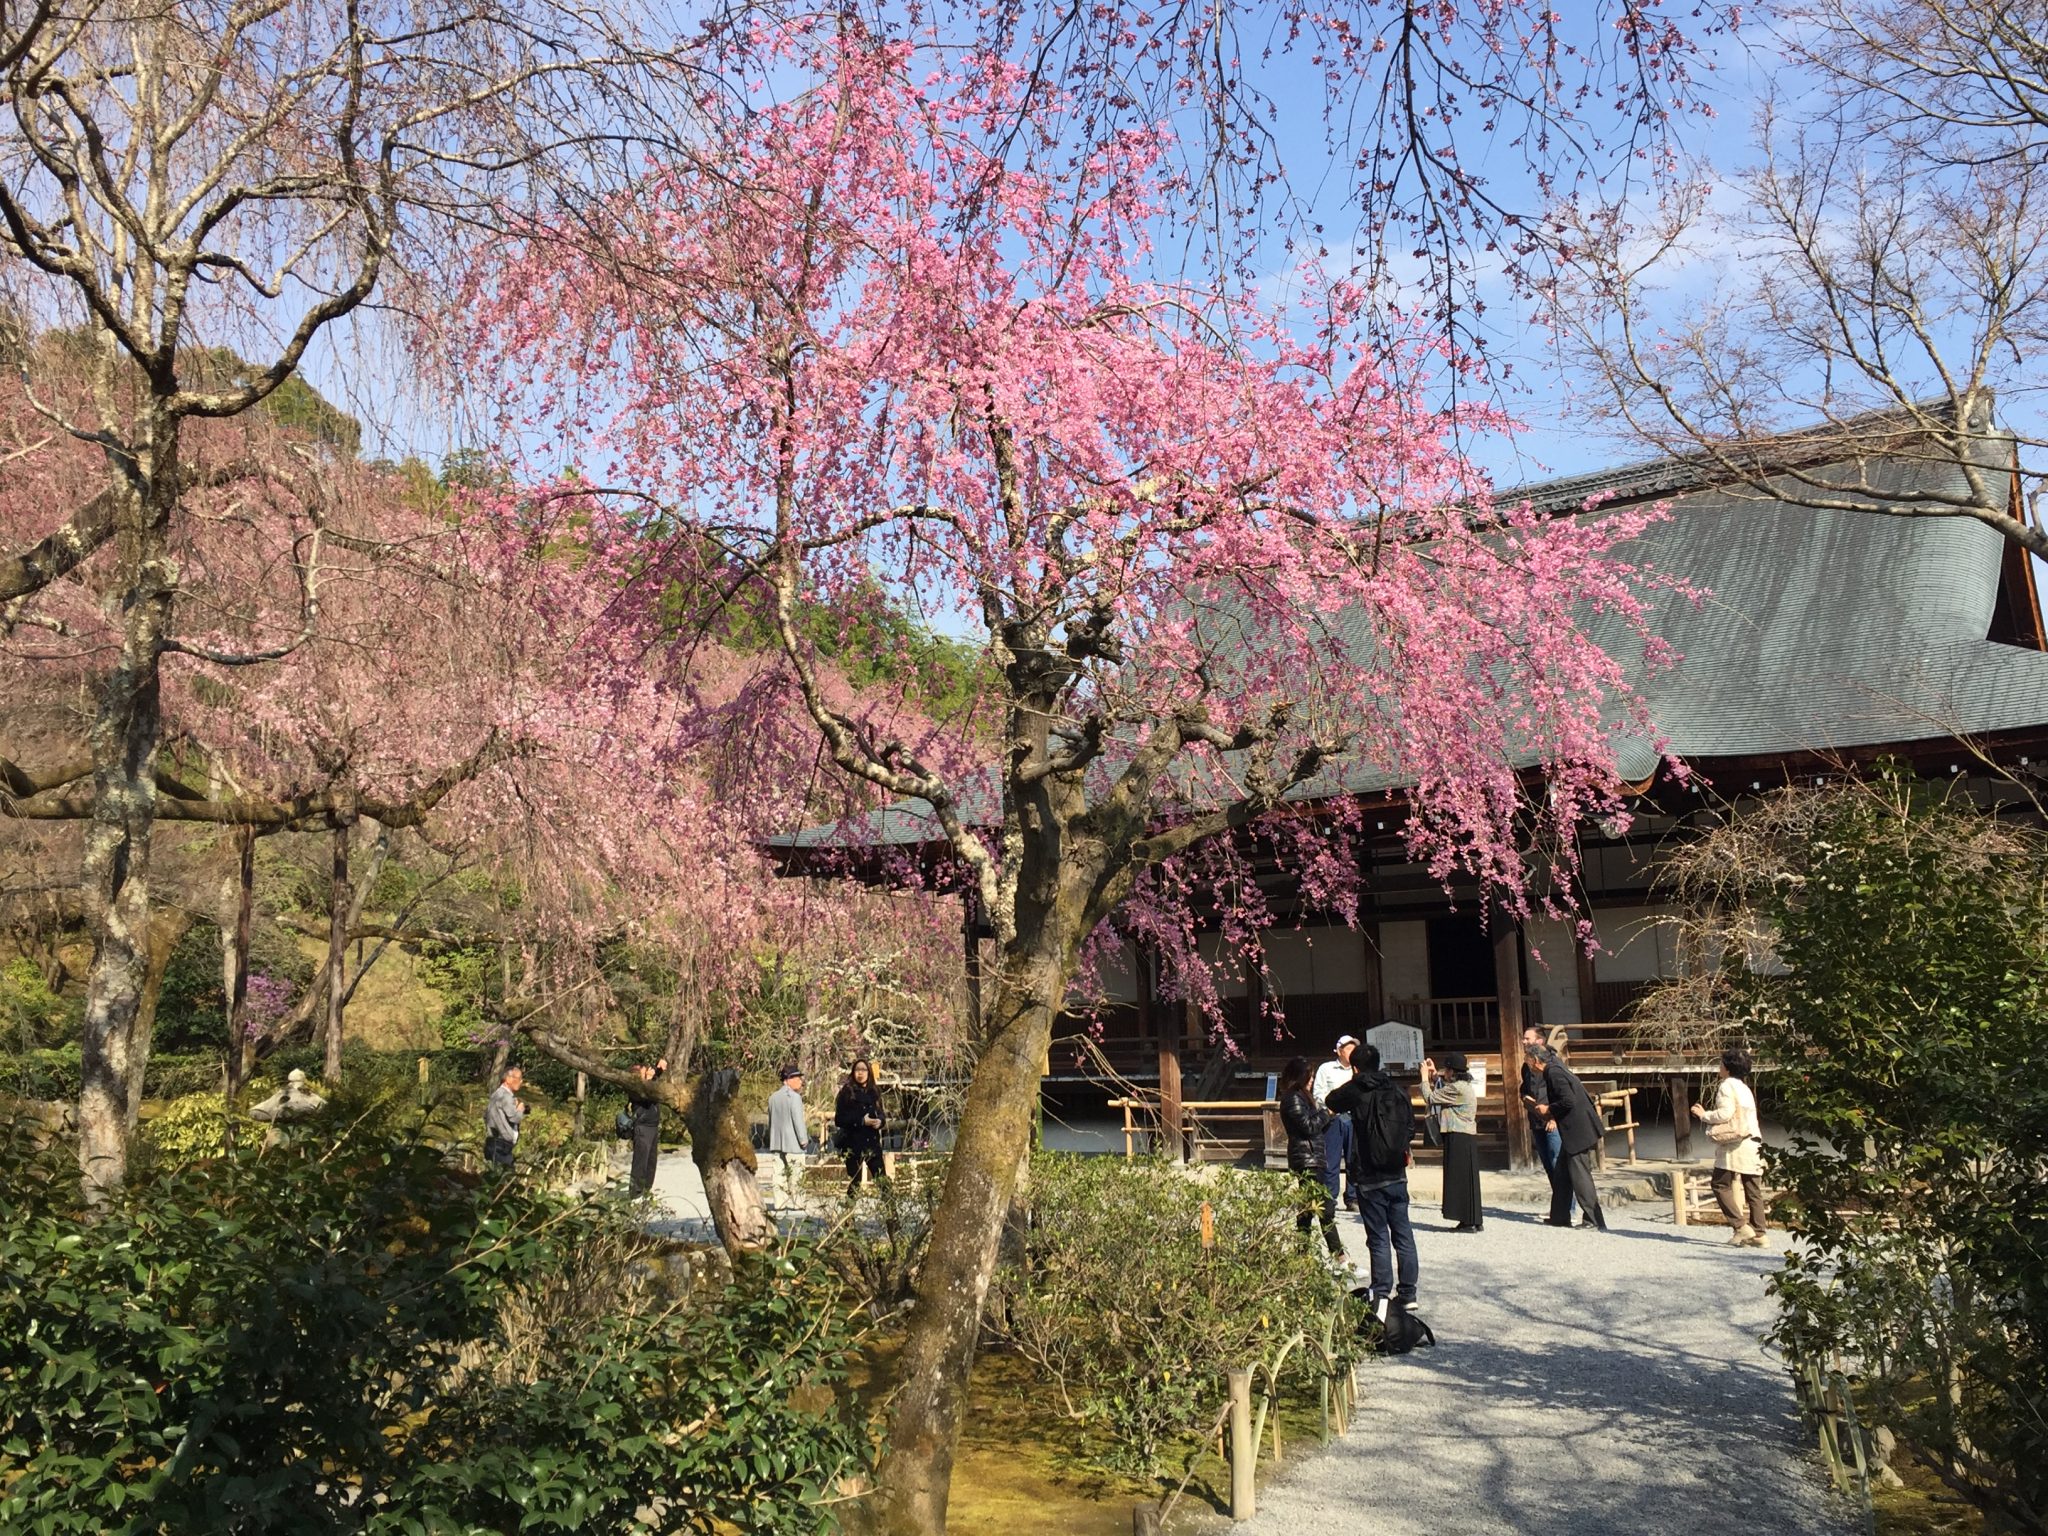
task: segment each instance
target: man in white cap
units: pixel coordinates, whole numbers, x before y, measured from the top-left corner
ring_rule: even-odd
[[[1343,1205],[1342,1181],[1348,1164],[1352,1127],[1351,1117],[1347,1114],[1334,1115],[1325,1133],[1325,1153],[1322,1177],[1333,1199]],[[1330,1092],[1353,1077],[1352,1055],[1359,1042],[1356,1037],[1344,1033],[1336,1042],[1333,1059],[1325,1062],[1317,1068],[1310,1086],[1311,1095],[1318,1107],[1325,1107]]]

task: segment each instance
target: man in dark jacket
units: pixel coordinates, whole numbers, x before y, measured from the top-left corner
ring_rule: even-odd
[[[632,1162],[629,1188],[634,1196],[645,1194],[651,1189],[657,1167],[661,1100],[650,1093],[645,1096],[629,1094]],[[641,1082],[651,1084],[666,1072],[666,1061],[664,1057],[652,1066],[641,1064],[634,1069]]]
[[[1407,1091],[1382,1070],[1379,1050],[1368,1043],[1357,1046],[1350,1061],[1357,1075],[1331,1091],[1325,1105],[1333,1112],[1350,1114],[1353,1125],[1350,1150],[1349,1187],[1358,1197],[1357,1202],[1368,1236],[1373,1297],[1392,1297],[1405,1307],[1415,1302],[1420,1265],[1410,1220],[1407,1173],[1414,1130],[1413,1109]]]
[[[1563,1212],[1567,1224],[1572,1212],[1569,1172],[1564,1166],[1558,1122],[1551,1112],[1545,1067],[1548,1045],[1545,1030],[1530,1025],[1523,1032],[1524,1056],[1521,1068],[1520,1095],[1527,1114],[1533,1143],[1556,1200],[1562,1186]]]
[[[1603,1133],[1601,1117],[1587,1089],[1556,1052],[1543,1049],[1543,1073],[1548,1107],[1559,1128],[1562,1178],[1553,1173],[1550,1225],[1571,1226],[1570,1201],[1574,1194],[1584,1216],[1580,1225],[1607,1230],[1592,1172],[1593,1155]]]

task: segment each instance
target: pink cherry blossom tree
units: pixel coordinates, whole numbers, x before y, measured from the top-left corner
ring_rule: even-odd
[[[1414,785],[1410,843],[1438,872],[1471,871],[1513,908],[1527,908],[1530,862],[1515,829],[1566,832],[1586,815],[1619,813],[1610,733],[1635,718],[1623,662],[1592,645],[1581,626],[1597,610],[1639,621],[1635,573],[1614,554],[1643,518],[1549,519],[1495,501],[1454,440],[1501,424],[1476,409],[1436,410],[1406,386],[1437,354],[1418,336],[1392,356],[1365,346],[1360,294],[1336,281],[1285,314],[1161,277],[1150,255],[1173,190],[1161,132],[1122,131],[1057,169],[1005,158],[1015,140],[1058,141],[1070,107],[1029,74],[983,54],[931,75],[908,49],[841,33],[778,38],[786,66],[819,84],[783,105],[730,120],[723,175],[657,168],[601,219],[534,228],[513,261],[482,275],[466,310],[523,429],[567,444],[596,491],[663,512],[642,556],[663,581],[696,585],[735,569],[764,608],[827,756],[846,774],[920,806],[996,939],[981,1047],[920,1280],[872,1522],[889,1533],[942,1531],[959,1410],[1002,1223],[1017,1184],[1048,1036],[1093,935],[1131,901],[1170,901],[1176,863],[1256,826],[1303,866],[1343,824],[1294,814],[1360,764]],[[967,626],[986,647],[994,761],[964,775],[923,744],[854,717],[829,693],[800,620],[806,606],[875,587]]]

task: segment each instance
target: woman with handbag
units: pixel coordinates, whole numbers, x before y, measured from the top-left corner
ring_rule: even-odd
[[[1305,1057],[1290,1058],[1280,1075],[1275,1089],[1287,1138],[1288,1168],[1301,1184],[1303,1205],[1297,1220],[1297,1228],[1305,1234],[1318,1220],[1329,1255],[1341,1258],[1344,1249],[1334,1221],[1335,1198],[1325,1179],[1325,1133],[1332,1119],[1330,1112],[1317,1104],[1310,1090],[1310,1067]]]
[[[1720,1082],[1713,1110],[1696,1103],[1690,1113],[1704,1124],[1715,1145],[1715,1165],[1711,1183],[1716,1198],[1734,1229],[1734,1246],[1765,1247],[1765,1205],[1762,1182],[1762,1139],[1755,1097],[1748,1081],[1752,1070],[1751,1059],[1746,1051],[1731,1048],[1723,1053]]]
[[[1443,1152],[1442,1215],[1460,1232],[1478,1232],[1484,1227],[1476,1137],[1479,1089],[1467,1057],[1460,1052],[1447,1053],[1440,1067],[1433,1059],[1423,1062],[1427,1106],[1436,1115]]]

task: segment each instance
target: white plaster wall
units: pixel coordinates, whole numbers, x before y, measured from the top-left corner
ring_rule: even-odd
[[[1364,992],[1366,986],[1364,952],[1367,940],[1357,931],[1339,926],[1291,930],[1272,930],[1263,934],[1272,981],[1282,997]]]
[[[1525,924],[1524,935],[1528,953],[1528,983],[1539,1001],[1540,1016],[1545,1026],[1578,1022],[1581,1018],[1575,950],[1576,942],[1571,924],[1556,918],[1536,917]]]
[[[1658,919],[1669,910],[1660,906],[1597,908],[1593,914],[1601,951],[1596,958],[1596,974],[1601,981],[1631,982],[1661,979],[1677,975],[1674,934]]]
[[[1217,994],[1228,999],[1247,996],[1248,988],[1240,958],[1234,948],[1224,962],[1218,963],[1223,951],[1220,935],[1208,934],[1200,936],[1197,941],[1198,953],[1213,969]]]
[[[1421,921],[1382,922],[1380,929],[1383,983],[1390,1008],[1394,999],[1429,995],[1429,976],[1426,923]]]
[[[1114,1003],[1135,1003],[1138,996],[1138,973],[1134,950],[1128,944],[1114,954],[1105,958],[1098,970],[1101,1000]]]

